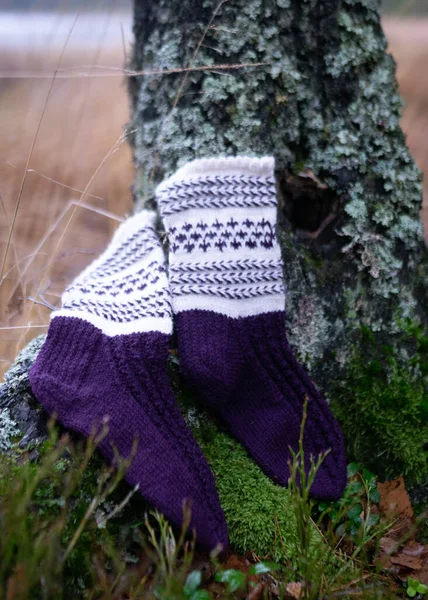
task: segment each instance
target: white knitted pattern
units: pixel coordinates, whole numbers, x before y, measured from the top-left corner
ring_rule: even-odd
[[[211,310],[233,317],[247,316],[284,309],[284,293],[281,255],[276,236],[276,216],[277,204],[273,169],[274,163],[272,157],[256,158],[239,157],[235,158],[205,159],[190,162],[159,186],[155,194],[169,238],[170,260],[169,274],[174,312],[196,309]]]
[[[61,316],[74,316],[88,321],[110,336],[140,332],[159,331],[166,333],[172,333],[172,319],[170,297],[163,252],[154,228],[155,212],[144,211],[130,218],[117,229],[109,246],[102,255],[90,264],[75,280],[62,296],[62,308],[53,314],[52,319]]]

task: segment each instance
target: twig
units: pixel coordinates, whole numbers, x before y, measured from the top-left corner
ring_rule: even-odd
[[[159,149],[155,154],[152,168],[149,175],[149,185],[152,181],[156,165],[159,158],[159,153],[163,146],[165,140],[167,127],[178,103],[192,67],[189,67],[184,76],[181,82],[170,111],[169,112],[162,129],[162,133],[159,146]],[[192,57],[192,63],[196,58],[203,43],[208,32],[222,5],[229,0],[220,0],[213,13],[210,20],[203,33],[197,45]],[[147,195],[144,199],[147,200]]]
[[[6,331],[13,330],[26,329],[26,330],[34,328],[47,328],[49,324],[40,324],[36,325],[32,324],[27,324],[29,325],[17,326],[0,327],[0,331]]]
[[[108,521],[116,516],[126,505],[134,494],[138,491],[139,487],[138,483],[126,496],[111,512],[102,519],[102,523],[104,524]]]
[[[145,70],[132,70],[120,67],[105,66],[99,65],[85,65],[63,68],[59,73],[66,74],[71,78],[76,77],[120,77],[124,76],[128,77],[151,76],[167,75],[184,73],[187,75],[192,72],[205,71],[212,71],[233,70],[245,68],[251,68],[271,65],[272,61],[260,62],[237,63],[213,65],[202,65],[198,66],[169,69]],[[111,72],[105,73],[87,73],[80,71],[85,68],[93,70],[96,69],[101,69]],[[26,76],[30,76],[29,72]],[[191,59],[194,60],[195,56]]]
[[[92,515],[99,504],[100,500],[101,499],[95,496],[89,506],[86,512],[74,534],[72,539],[69,544],[64,554],[62,559],[62,563],[64,564],[78,541],[88,521]]]
[[[34,173],[45,179],[49,181],[65,188],[79,193],[83,193],[84,192],[80,189],[69,186],[42,173],[34,169],[28,169],[27,172],[30,173]],[[87,193],[86,195],[89,197],[103,201],[105,200],[103,197],[92,194]]]
[[[124,61],[124,64],[127,64],[128,58],[127,60],[127,55],[125,39],[123,24],[122,20],[120,23],[121,33],[122,45]]]

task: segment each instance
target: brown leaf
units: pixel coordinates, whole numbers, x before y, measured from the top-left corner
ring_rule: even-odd
[[[295,600],[299,600],[300,597],[302,592],[302,587],[301,583],[297,582],[291,582],[293,583],[288,583],[286,587],[286,593],[291,597],[297,599]]]
[[[406,544],[402,550],[403,553],[409,556],[416,557],[420,557],[428,553],[428,547],[421,544],[415,540],[411,540]]]
[[[428,582],[428,546],[421,544],[414,540],[410,540],[398,551],[397,542],[392,538],[385,537],[379,542],[382,552],[379,558],[379,564],[384,569],[395,575],[404,582],[409,576],[419,580],[422,583]]]
[[[399,565],[413,570],[417,570],[421,569],[422,565],[422,560],[418,558],[412,557],[407,555],[401,552],[394,556],[390,557],[390,562],[396,565]]]
[[[265,588],[265,584],[260,582],[253,589],[249,594],[248,596],[248,600],[259,600],[264,597],[263,596]]]
[[[422,560],[422,566],[421,570],[419,570],[417,574],[417,578],[422,584],[427,585],[428,585],[428,545],[424,545],[426,546],[423,546],[423,551],[421,556]]]
[[[405,488],[403,476],[401,476],[394,480],[376,484],[381,497],[379,504],[381,512],[388,518],[393,518],[398,516],[413,517],[413,511],[409,497]]]
[[[379,545],[383,552],[387,555],[392,555],[398,550],[399,546],[396,540],[391,537],[387,535],[386,535],[380,540]]]
[[[250,564],[248,560],[244,557],[240,557],[235,554],[233,554],[228,557],[226,561],[221,567],[225,570],[233,569],[245,572],[247,571]]]

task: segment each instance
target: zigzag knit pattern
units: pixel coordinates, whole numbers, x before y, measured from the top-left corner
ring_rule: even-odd
[[[85,269],[67,289],[62,297],[62,309],[54,313],[53,317],[66,316],[80,317],[92,323],[108,335],[113,335],[120,331],[125,332],[121,325],[128,324],[126,333],[155,329],[170,334],[172,330],[171,317],[171,304],[163,253],[153,226],[153,218],[150,213],[135,216],[128,220],[126,225],[127,235],[120,228],[113,238],[111,244],[104,254]]]
[[[285,331],[285,293],[281,255],[276,235],[277,206],[273,157],[255,158],[240,157],[198,160],[188,163],[158,187],[157,198],[169,240],[169,275],[182,371],[201,400],[213,409],[269,476],[280,485],[287,485],[289,474],[290,447],[297,453],[305,398],[309,400],[304,442],[308,471],[310,467],[310,458],[329,451],[311,489],[312,494],[321,498],[339,498],[346,483],[346,466],[341,431],[324,399],[293,355]]]
[[[197,187],[194,182],[184,181],[172,181],[168,189],[162,188],[158,190],[158,201],[162,211],[165,216],[193,208],[217,208],[232,207],[243,208],[255,206],[255,200],[258,206],[276,206],[271,194],[271,186],[275,183],[273,177],[255,177],[239,175],[223,175],[225,176],[199,177]]]
[[[125,477],[132,486],[138,485],[142,495],[180,528],[183,518],[183,501],[191,504],[191,528],[196,530],[198,542],[209,551],[219,544],[225,549],[227,542],[227,528],[210,468],[186,425],[170,388],[167,367],[169,343],[172,330],[171,304],[163,252],[154,229],[155,213],[143,211],[119,226],[107,250],[81,273],[64,294],[62,308],[53,313],[47,339],[30,373],[30,381],[36,397],[49,414],[55,415],[64,426],[86,436],[108,423],[108,435],[100,442],[100,450],[110,462],[115,462],[115,449],[123,458],[133,454],[134,442],[138,443],[136,453]]]

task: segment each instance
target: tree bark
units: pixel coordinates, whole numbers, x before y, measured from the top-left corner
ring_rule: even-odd
[[[420,172],[409,155],[399,123],[402,105],[395,78],[395,62],[386,52],[386,41],[380,23],[379,0],[161,0],[154,2],[135,0],[133,69],[144,72],[130,79],[133,138],[137,176],[135,191],[137,203],[151,202],[155,185],[187,160],[212,155],[275,155],[279,199],[278,232],[282,248],[287,291],[286,307],[288,336],[295,350],[327,395],[335,397],[337,386],[346,381],[358,355],[366,366],[386,343],[400,367],[420,354],[415,332],[424,337],[427,325],[427,256],[419,213],[422,199]],[[422,443],[428,440],[426,413],[413,423],[424,430],[418,442],[422,471],[428,471]],[[370,457],[370,447],[359,456],[350,439],[350,449],[360,458]],[[354,425],[343,424],[349,440]],[[426,385],[420,372],[414,385]]]

